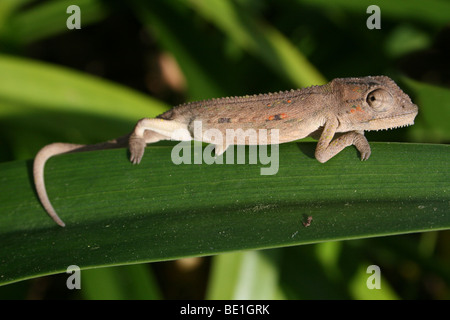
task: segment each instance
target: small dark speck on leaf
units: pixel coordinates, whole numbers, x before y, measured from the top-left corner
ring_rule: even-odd
[[[307,216],[305,220],[305,221],[302,222],[302,223],[304,227],[308,227],[310,226],[313,219],[312,216]]]

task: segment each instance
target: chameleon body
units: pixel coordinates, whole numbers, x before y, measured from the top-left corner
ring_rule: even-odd
[[[361,155],[361,161],[369,158],[371,151],[368,141],[364,136],[364,131],[391,129],[413,124],[419,109],[404,92],[389,78],[385,76],[355,78],[338,78],[325,85],[274,93],[237,97],[229,97],[188,103],[177,106],[154,118],[145,118],[138,121],[132,133],[123,137],[103,143],[88,146],[63,143],[55,143],[42,148],[36,156],[34,163],[34,179],[38,195],[44,207],[49,214],[59,225],[65,226],[51,205],[46,192],[44,181],[44,166],[47,159],[57,154],[128,146],[130,151],[130,161],[136,165],[140,162],[147,144],[163,140],[178,140],[182,141],[197,140],[215,144],[215,155],[221,155],[230,144],[258,144],[244,136],[245,130],[252,129],[258,132],[262,129],[269,131],[277,129],[279,139],[275,141],[266,140],[267,144],[288,142],[311,136],[319,140],[314,155],[319,162],[326,162],[347,146],[355,145]],[[235,139],[218,144],[205,133],[211,129],[217,130],[225,136],[230,128],[236,132]],[[201,132],[195,131],[195,122],[201,122]]]

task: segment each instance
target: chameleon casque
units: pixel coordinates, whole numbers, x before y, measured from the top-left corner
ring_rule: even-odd
[[[137,164],[141,161],[146,145],[162,140],[176,140],[183,141],[196,140],[215,144],[204,132],[210,129],[216,129],[225,135],[227,129],[241,130],[254,129],[278,130],[279,141],[266,140],[266,144],[290,142],[309,136],[319,139],[314,155],[320,163],[328,161],[347,146],[354,145],[360,153],[362,161],[368,159],[371,153],[370,145],[364,135],[364,131],[389,129],[412,125],[419,109],[404,92],[388,76],[370,76],[357,78],[337,78],[325,85],[281,92],[239,97],[230,97],[186,103],[175,107],[155,118],[145,118],[138,121],[132,133],[117,139],[93,145],[82,145],[63,143],[53,143],[42,148],[35,157],[33,170],[34,180],[38,196],[43,206],[53,220],[61,226],[65,226],[64,222],[59,218],[49,200],[44,184],[44,164],[52,156],[63,153],[123,147],[129,146],[131,163]],[[224,143],[215,145],[215,155],[223,154],[229,145]],[[203,132],[194,134],[193,123],[201,120]],[[245,144],[253,143],[244,137]],[[237,138],[232,144],[240,144]]]

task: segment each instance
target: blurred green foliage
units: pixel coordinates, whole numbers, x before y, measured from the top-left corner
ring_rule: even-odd
[[[1,0],[0,5],[0,161],[31,159],[39,148],[54,141],[69,141],[77,143],[92,143],[127,133],[137,117],[154,116],[169,106],[183,101],[281,90],[322,83],[337,77],[376,75],[385,74],[397,81],[421,108],[414,127],[380,133],[369,133],[369,140],[447,143],[450,139],[449,119],[450,107],[450,27],[450,2],[443,0],[404,0],[392,1],[340,0],[336,1],[300,0],[261,1],[257,0],[228,0],[111,1],[89,0],[65,1]],[[341,242],[332,242],[288,248],[227,254],[199,261],[199,266],[212,264],[207,280],[205,268],[189,269],[178,262],[154,263],[151,268],[144,267],[87,271],[84,280],[86,289],[74,294],[65,289],[65,275],[42,278],[0,288],[1,298],[46,298],[58,296],[60,292],[69,297],[104,298],[206,297],[211,298],[353,298],[450,299],[450,233],[446,231]],[[367,277],[365,270],[371,263],[382,267],[383,290],[371,292],[361,286]],[[196,269],[205,276],[199,278],[207,285],[203,291],[175,290],[187,282],[182,276],[176,284],[166,281],[175,274],[193,278]],[[73,3],[81,7],[82,30],[68,30],[65,23],[68,16],[65,9]],[[366,8],[373,3],[381,7],[381,30],[368,30]],[[85,77],[86,72],[144,93],[129,92],[121,86]],[[164,71],[173,66],[184,80],[173,83]],[[64,77],[59,68],[47,63],[78,70],[70,77]],[[52,78],[53,92],[43,91],[40,85]],[[151,270],[157,274],[161,288],[156,285]],[[161,271],[164,267],[173,270],[170,274]],[[38,287],[48,288],[41,295]],[[72,91],[61,88],[83,88]],[[104,288],[101,283],[115,286]],[[68,81],[80,81],[71,86]]]

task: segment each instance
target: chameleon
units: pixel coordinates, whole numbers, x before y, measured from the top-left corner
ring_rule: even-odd
[[[50,157],[64,153],[86,151],[112,148],[129,147],[130,161],[134,164],[140,163],[147,145],[162,140],[172,140],[185,141],[196,140],[214,144],[216,157],[225,152],[229,145],[238,144],[261,144],[259,139],[255,142],[236,135],[234,140],[217,142],[205,133],[210,129],[215,129],[224,134],[231,128],[242,135],[244,130],[255,129],[278,130],[278,141],[265,140],[265,144],[274,144],[290,142],[310,136],[318,140],[314,157],[323,164],[348,146],[354,145],[359,152],[361,160],[367,160],[371,154],[371,148],[364,134],[365,131],[392,129],[414,124],[414,120],[418,112],[418,106],[413,103],[408,95],[401,90],[393,80],[386,76],[368,76],[366,77],[337,78],[324,85],[279,92],[246,96],[219,98],[181,104],[153,118],[144,118],[138,121],[131,133],[116,139],[93,145],[84,145],[65,143],[53,143],[42,148],[36,155],[33,166],[34,181],[37,193],[43,207],[54,221],[61,226],[65,226],[51,204],[46,191],[44,179],[44,165]],[[203,124],[200,132],[194,132],[194,124],[199,121]]]

